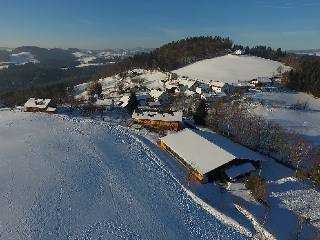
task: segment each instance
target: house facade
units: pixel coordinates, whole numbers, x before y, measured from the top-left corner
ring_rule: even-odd
[[[215,81],[211,80],[210,83],[210,85],[213,91],[216,92],[222,92],[229,93],[231,88],[231,86],[227,83],[226,83],[219,81]]]
[[[132,115],[133,123],[137,123],[141,124],[143,128],[155,129],[157,130],[162,129],[173,130],[178,131],[179,125],[179,124],[182,120],[182,116],[183,114],[181,111],[177,112],[164,113],[156,112],[142,111],[136,110]]]

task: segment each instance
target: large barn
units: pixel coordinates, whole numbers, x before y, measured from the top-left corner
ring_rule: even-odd
[[[170,152],[178,158],[185,166],[189,168],[202,183],[206,183],[223,178],[226,178],[230,180],[236,178],[253,170],[257,167],[259,167],[260,162],[265,160],[261,155],[234,142],[216,133],[186,129],[166,136],[161,139],[161,146],[166,150]]]

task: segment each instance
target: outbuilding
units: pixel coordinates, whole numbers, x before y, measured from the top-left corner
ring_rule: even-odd
[[[246,170],[252,170],[247,164],[245,167],[239,168],[230,173],[231,177],[226,174],[226,170],[248,163],[255,167],[259,167],[261,161],[265,160],[261,155],[242,146],[233,142],[230,140],[216,133],[208,132],[197,130],[185,129],[176,133],[173,133],[161,138],[161,147],[172,153],[182,163],[193,172],[194,175],[203,183],[205,183],[220,179],[228,179],[236,177],[234,174],[238,176],[246,173]]]

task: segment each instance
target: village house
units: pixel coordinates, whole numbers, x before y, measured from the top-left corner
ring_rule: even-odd
[[[257,87],[271,87],[273,83],[271,79],[267,77],[259,77],[259,78],[251,80],[251,85]]]
[[[200,84],[200,82],[192,80],[186,79],[179,79],[178,84],[178,86],[187,86],[189,90],[193,91],[197,90],[196,89]]]
[[[227,83],[223,83],[225,82],[219,81],[211,80],[209,83],[211,87],[214,92],[222,92],[229,93],[231,88],[231,86]]]
[[[244,55],[245,54],[245,50],[241,50],[239,49],[235,51],[234,54],[235,55]]]
[[[196,92],[199,94],[208,93],[210,91],[210,87],[209,84],[205,84],[204,83],[200,84],[196,89]]]
[[[161,138],[161,147],[171,153],[194,174],[195,177],[203,183],[205,183],[221,179],[233,180],[239,177],[249,173],[260,165],[260,161],[265,161],[265,159],[259,154],[231,141],[228,139],[216,133],[212,133],[198,130],[199,131],[187,129],[185,129],[176,133],[173,133]]]
[[[42,99],[30,98],[24,105],[26,109],[27,112],[44,112],[53,113],[57,113],[57,109],[49,106],[51,99]]]
[[[183,114],[181,111],[175,112],[162,113],[158,112],[152,112],[139,110],[135,110],[132,115],[133,123],[138,124],[136,123],[142,124],[142,128],[157,129],[155,130],[161,129],[165,129],[178,131],[179,125],[179,124],[182,120],[182,116]]]
[[[97,99],[97,101],[95,103],[96,106],[105,107],[107,111],[108,109],[109,111],[114,109],[114,100],[112,99]]]
[[[150,94],[151,98],[152,97],[154,102],[158,101],[162,104],[166,104],[171,102],[170,101],[168,94],[166,92],[157,90],[151,90],[149,94]]]

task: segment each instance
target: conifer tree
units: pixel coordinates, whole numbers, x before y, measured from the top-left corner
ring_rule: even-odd
[[[127,108],[129,112],[133,112],[134,110],[138,108],[139,102],[136,96],[135,92],[131,92],[130,97],[128,103],[126,107]]]
[[[196,124],[203,125],[203,126],[207,124],[205,124],[205,119],[208,114],[207,107],[206,108],[206,103],[205,99],[201,99],[199,104],[196,110],[196,114],[194,116],[194,120]]]

